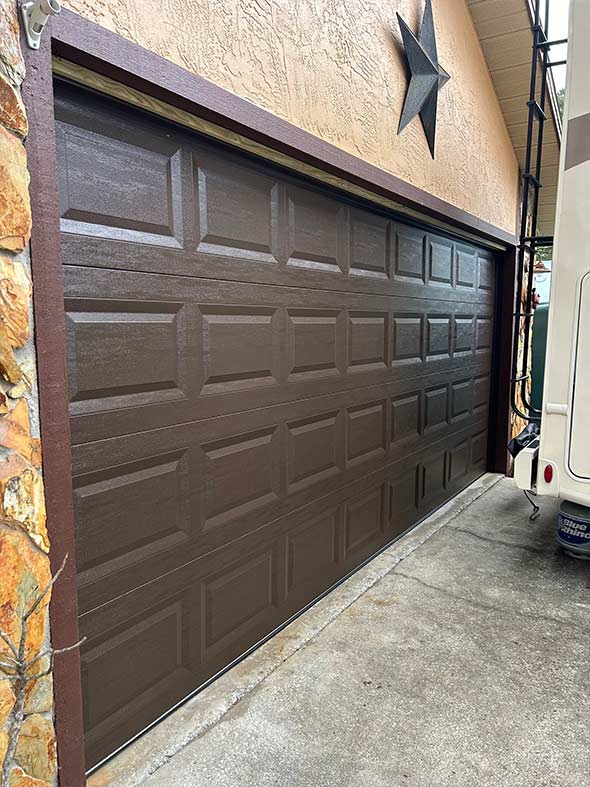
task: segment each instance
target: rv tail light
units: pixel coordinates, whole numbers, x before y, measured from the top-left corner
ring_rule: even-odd
[[[548,484],[550,484],[553,478],[553,469],[552,465],[548,464],[547,464],[544,469],[544,481]]]

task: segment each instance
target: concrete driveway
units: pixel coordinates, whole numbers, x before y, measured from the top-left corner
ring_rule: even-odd
[[[90,784],[213,787],[480,787],[587,787],[590,783],[590,590],[586,586],[590,564],[564,557],[554,542],[556,504],[543,500],[541,518],[529,523],[530,506],[509,480],[489,475],[389,549],[263,647],[141,739],[90,780]]]

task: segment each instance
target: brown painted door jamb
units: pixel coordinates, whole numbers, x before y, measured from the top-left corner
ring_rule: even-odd
[[[510,438],[511,422],[510,387],[511,361],[513,334],[513,312],[514,308],[516,249],[512,246],[500,257],[501,261],[497,269],[495,330],[493,372],[493,385],[491,393],[490,420],[489,428],[490,446],[488,457],[488,466],[490,471],[506,474],[509,468],[509,459],[507,447]]]
[[[51,63],[51,40],[49,34],[42,37],[40,50],[29,50],[22,34],[27,73],[22,92],[28,115],[30,131],[26,144],[31,181],[30,188],[32,215],[31,257],[41,432],[48,532],[51,540],[51,566],[54,573],[67,553],[68,558],[64,572],[53,588],[50,610],[52,644],[56,649],[78,642],[77,584],[71,478],[71,460],[65,343],[63,276],[60,254],[59,194],[56,164],[54,108]],[[59,784],[63,787],[81,787],[85,782],[83,716],[79,649],[75,649],[56,658],[54,670],[55,722],[58,750]]]

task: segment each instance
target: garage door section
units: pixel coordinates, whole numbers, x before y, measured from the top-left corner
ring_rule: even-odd
[[[98,762],[388,542],[485,471],[492,343],[495,262],[487,251],[417,228],[110,100],[58,82],[56,103],[80,614],[86,735],[89,765]]]

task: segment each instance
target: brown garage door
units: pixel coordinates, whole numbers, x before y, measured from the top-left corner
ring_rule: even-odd
[[[132,109],[65,84],[56,85],[56,102],[69,363],[70,398],[81,632],[88,637],[82,655],[88,764],[99,761],[360,563],[485,470],[496,263],[489,252],[404,223]]]

